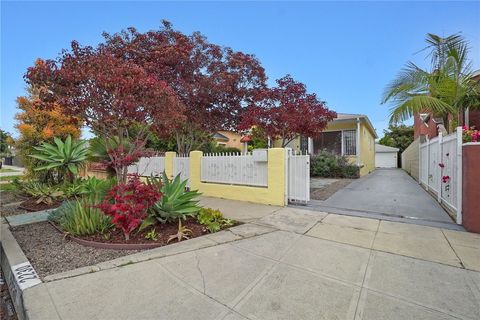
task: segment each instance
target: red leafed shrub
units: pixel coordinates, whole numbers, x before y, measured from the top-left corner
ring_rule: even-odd
[[[127,183],[121,183],[113,187],[109,192],[102,203],[98,206],[103,212],[105,214],[113,217],[112,222],[123,231],[126,240],[128,241],[130,232],[136,229],[147,216],[146,210],[161,198],[161,193],[150,186],[141,182],[138,176],[134,175]]]

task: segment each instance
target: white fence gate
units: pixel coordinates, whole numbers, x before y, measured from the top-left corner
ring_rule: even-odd
[[[310,199],[310,155],[306,154],[306,155],[292,153],[292,149],[287,149],[287,164],[286,169],[287,189],[287,201],[289,202],[306,204]]]
[[[441,133],[438,136],[419,145],[419,180],[422,185],[437,196],[437,201],[444,204],[450,209],[456,213],[456,219],[458,224],[462,224],[462,128],[458,127],[455,133],[443,137]]]
[[[178,156],[173,158],[173,173],[174,177],[180,174],[180,177],[182,181],[188,179],[187,183],[187,187],[191,186],[190,185],[190,159],[188,156],[184,156],[178,157]]]
[[[158,176],[162,174],[165,169],[165,157],[156,156],[154,157],[143,157],[134,165],[128,166],[128,173],[133,174],[137,174],[141,176]]]
[[[201,170],[201,181],[203,182],[250,186],[267,187],[268,183],[267,150],[260,150],[253,153],[241,154],[206,154],[202,157]]]

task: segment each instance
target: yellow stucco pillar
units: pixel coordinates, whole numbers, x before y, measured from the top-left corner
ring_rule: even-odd
[[[176,156],[176,152],[166,152],[165,155],[165,172],[168,178],[171,179],[173,178],[173,163],[174,159]]]
[[[201,160],[203,155],[203,151],[191,151],[190,154],[190,188],[193,190],[198,190],[200,189],[201,179]]]
[[[286,168],[286,148],[269,148],[268,151],[268,194],[266,203],[284,206],[285,204],[285,198],[286,186],[285,182]]]

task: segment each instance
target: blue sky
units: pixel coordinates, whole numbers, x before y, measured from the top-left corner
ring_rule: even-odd
[[[385,86],[409,59],[423,66],[429,65],[423,54],[417,52],[424,47],[424,37],[427,32],[444,35],[460,32],[471,42],[474,69],[480,69],[480,2],[198,2],[15,2],[1,1],[1,128],[15,134],[14,128],[15,102],[16,97],[24,94],[25,84],[22,76],[37,57],[54,59],[63,48],[68,48],[71,40],[76,40],[85,45],[94,45],[102,40],[101,33],[105,31],[112,33],[132,25],[141,31],[159,28],[161,18],[172,22],[175,28],[187,33],[200,30],[212,42],[257,55],[266,70],[270,83],[288,73],[298,80],[304,82],[309,90],[327,102],[330,108],[338,112],[367,114],[381,137],[388,124],[389,106],[380,105],[381,94]]]

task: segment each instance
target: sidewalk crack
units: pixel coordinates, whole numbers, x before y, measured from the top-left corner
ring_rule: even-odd
[[[203,272],[200,267],[200,260],[198,256],[197,252],[194,252],[194,254],[196,262],[196,267],[199,272],[202,279],[202,284],[203,292],[205,295],[206,289],[205,282],[205,278]]]

